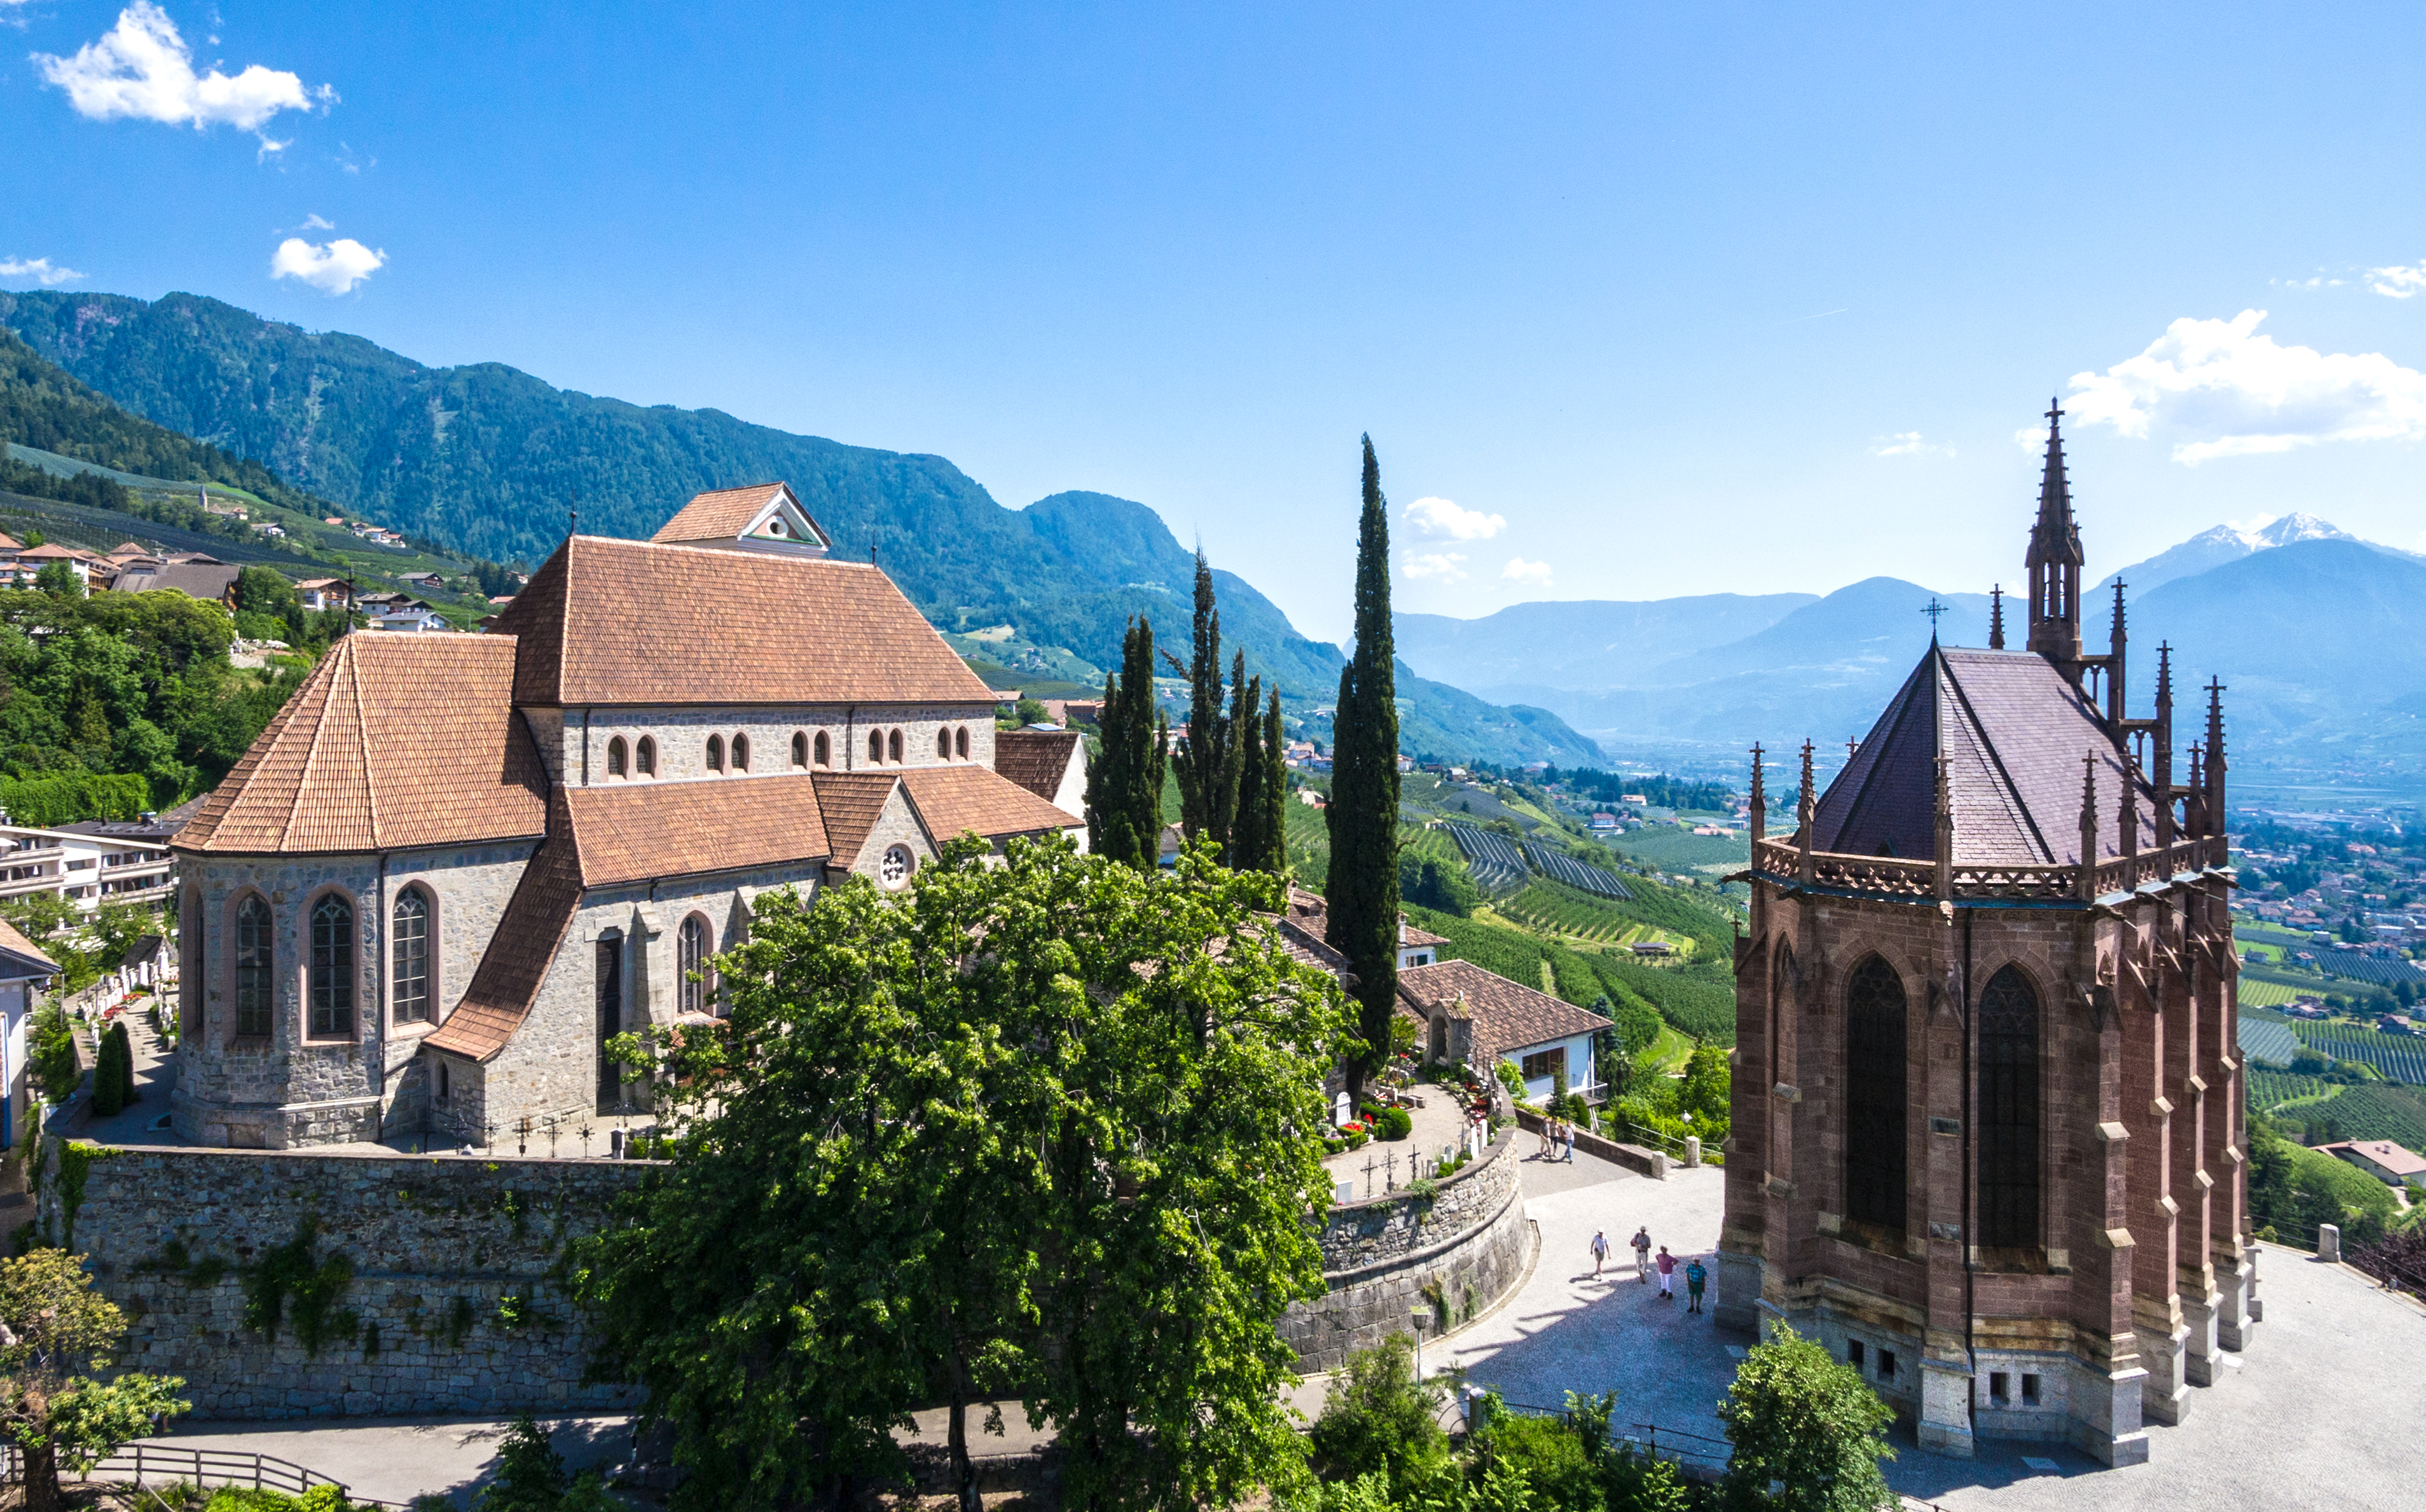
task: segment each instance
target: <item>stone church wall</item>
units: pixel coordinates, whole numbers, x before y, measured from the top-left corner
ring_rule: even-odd
[[[565,1243],[600,1224],[611,1201],[657,1168],[649,1163],[343,1155],[310,1152],[81,1147],[67,1157],[84,1169],[73,1211],[63,1200],[62,1143],[48,1142],[40,1220],[89,1257],[99,1289],[126,1311],[132,1326],[119,1362],[128,1369],[183,1376],[198,1419],[615,1410],[638,1404],[632,1388],[582,1385],[586,1333],[555,1272]],[[247,1325],[248,1296],[263,1260],[298,1243],[307,1222],[314,1231],[298,1256],[322,1276],[332,1262],[349,1263],[352,1273],[318,1314],[316,1352],[301,1337],[315,1327],[307,1303],[287,1293],[274,1339]]]
[[[1441,1331],[1439,1306],[1445,1305],[1450,1327],[1489,1309],[1521,1279],[1528,1256],[1530,1234],[1518,1188],[1517,1131],[1512,1124],[1480,1159],[1440,1184],[1430,1201],[1407,1192],[1340,1205],[1331,1211],[1321,1235],[1328,1295],[1289,1308],[1279,1331],[1297,1352],[1302,1371],[1338,1370],[1351,1353],[1410,1329],[1410,1310],[1420,1307],[1435,1311],[1428,1335]]]

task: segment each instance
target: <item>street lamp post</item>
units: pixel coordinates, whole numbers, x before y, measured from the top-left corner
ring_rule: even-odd
[[[1419,1383],[1423,1375],[1421,1351],[1425,1323],[1427,1319],[1427,1310],[1419,1305],[1409,1309],[1416,1339],[1415,1370],[1416,1378]]]

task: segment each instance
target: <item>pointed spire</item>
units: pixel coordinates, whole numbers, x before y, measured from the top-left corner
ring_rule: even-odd
[[[2114,600],[2110,640],[2110,655],[2107,669],[2107,716],[2111,732],[2120,748],[2125,738],[2124,730],[2127,703],[2127,635],[2125,583],[2118,577],[2114,585]]]
[[[1949,902],[1953,895],[1953,852],[1954,828],[1950,796],[1950,760],[1943,753],[1934,758],[1934,816],[1933,832],[1936,891],[1940,902]]]
[[[1751,748],[1752,764],[1750,786],[1749,823],[1751,839],[1756,843],[1765,838],[1766,823],[1766,803],[1762,747],[1757,743]]]
[[[2172,784],[2173,765],[2172,716],[2173,705],[2169,641],[2159,644],[2159,662],[2156,691],[2156,729],[2154,732],[2154,768],[2152,779],[2158,801],[2156,842],[2159,848],[2171,846],[2177,839],[2175,802],[2176,796]]]
[[[2005,635],[2002,609],[2001,584],[1992,586],[1992,614],[1989,645],[1990,650],[2001,651],[2005,649]]]
[[[2209,703],[2206,746],[2207,749],[2205,792],[2210,834],[2222,837],[2227,833],[2225,815],[2225,780],[2228,764],[2226,759],[2221,697],[2224,687],[2212,676],[2208,686]],[[2215,864],[2223,864],[2225,858],[2220,854],[2215,860]]]
[[[2099,827],[2096,796],[2096,755],[2094,751],[2086,751],[2083,756],[2084,773],[2083,794],[2079,823],[2079,894],[2084,900],[2095,897],[2094,875],[2098,858],[2097,835]]]
[[[2137,784],[2134,779],[2133,764],[2127,747],[2123,756],[2124,766],[2119,796],[2117,815],[2119,854],[2127,861],[2136,857],[2139,842],[2135,798]]]
[[[2026,558],[2030,591],[2029,648],[2060,662],[2077,662],[2080,654],[2080,608],[2078,594],[2084,557],[2073,514],[2060,433],[2061,404],[2051,400],[2046,457],[2037,516]]]
[[[2189,839],[2202,839],[2208,832],[2204,798],[2203,747],[2193,742],[2189,748],[2190,773],[2185,808],[2185,828]]]
[[[1814,825],[1816,814],[1813,766],[1813,745],[1807,737],[1801,751],[1801,788],[1797,809],[1798,823],[1797,841],[1799,851],[1799,880],[1807,887],[1815,880],[1816,872],[1813,859]]]

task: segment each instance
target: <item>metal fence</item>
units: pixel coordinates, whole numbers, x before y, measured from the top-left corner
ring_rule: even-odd
[[[275,1491],[299,1496],[315,1486],[333,1486],[351,1506],[404,1509],[404,1504],[355,1496],[333,1478],[276,1456],[262,1454],[137,1442],[91,1466],[79,1477],[62,1472],[62,1480],[130,1485],[143,1489],[183,1484],[199,1488],[228,1486]],[[14,1445],[0,1446],[0,1483],[21,1485],[24,1465]]]

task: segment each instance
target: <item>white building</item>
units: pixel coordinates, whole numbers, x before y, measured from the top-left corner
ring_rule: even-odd
[[[45,892],[64,896],[91,913],[104,902],[159,903],[170,895],[172,861],[164,838],[137,839],[124,831],[152,828],[141,821],[89,821],[51,829],[0,824],[0,901]]]
[[[57,976],[58,967],[31,941],[5,921],[0,921],[0,1150],[13,1149],[18,1141],[32,1131],[40,1115],[39,1099],[30,1082],[27,1023],[40,993]]]

